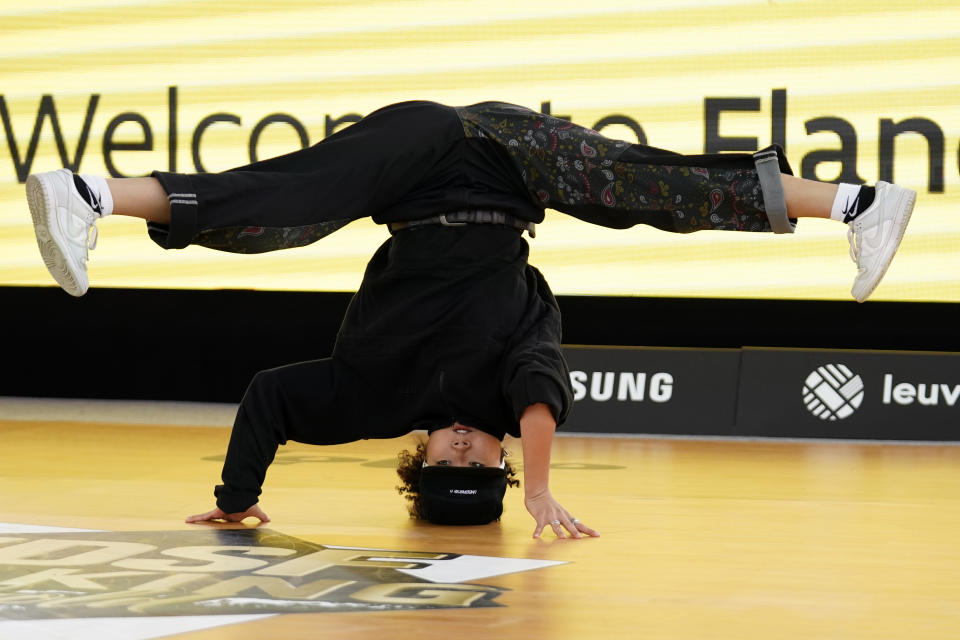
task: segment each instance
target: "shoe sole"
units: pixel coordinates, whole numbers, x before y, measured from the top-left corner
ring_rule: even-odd
[[[54,237],[50,230],[50,221],[53,217],[51,206],[53,199],[48,192],[44,182],[32,174],[27,180],[25,185],[28,204],[34,225],[37,242],[43,261],[49,272],[60,286],[71,295],[78,297],[84,295],[86,289],[75,277],[69,265],[69,259]]]
[[[917,195],[916,191],[908,189],[904,189],[905,200],[898,203],[898,210],[905,212],[901,215],[895,230],[895,234],[892,240],[892,248],[889,259],[885,260],[883,265],[879,273],[873,280],[873,286],[859,296],[854,298],[859,302],[865,302],[880,284],[889,268],[901,242],[914,208]]]

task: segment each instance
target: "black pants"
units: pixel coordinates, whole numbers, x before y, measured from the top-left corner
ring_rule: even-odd
[[[537,223],[549,207],[594,224],[620,229],[643,224],[682,234],[703,229],[770,231],[761,186],[752,154],[714,154],[686,156],[647,146],[612,140],[578,125],[512,105],[494,102],[455,108],[428,102],[409,102],[382,108],[314,146],[218,174],[154,173],[170,196],[172,219],[170,225],[149,224],[150,236],[164,248],[181,248],[191,244],[238,253],[254,253],[307,245],[359,218],[372,217],[377,223],[410,220],[463,209],[497,209]],[[789,166],[777,148],[780,171],[790,173]]]

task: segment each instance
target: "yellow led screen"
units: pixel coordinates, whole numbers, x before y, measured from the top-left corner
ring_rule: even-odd
[[[875,299],[960,301],[960,87],[960,3],[947,1],[635,0],[558,1],[512,0],[155,1],[121,2],[114,0],[5,2],[0,2],[0,285],[51,285],[33,238],[22,182],[27,173],[77,165],[81,172],[134,176],[154,170],[219,171],[315,143],[353,118],[394,102],[421,98],[453,105],[499,100],[547,110],[614,137],[689,154],[782,142],[795,172],[829,181],[841,176],[869,182],[891,178],[921,193],[907,237]],[[855,273],[843,224],[805,219],[793,236],[712,231],[680,236],[642,226],[620,231],[596,227],[550,211],[532,243],[531,258],[559,294],[846,299]],[[99,223],[100,239],[89,264],[91,286],[356,290],[367,259],[389,233],[364,219],[308,247],[248,257],[197,248],[166,252],[149,241],[143,223],[115,216]]]

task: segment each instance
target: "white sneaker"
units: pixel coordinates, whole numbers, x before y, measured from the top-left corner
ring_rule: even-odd
[[[55,171],[30,175],[26,182],[26,194],[35,229],[38,246],[44,262],[50,273],[58,284],[72,296],[83,296],[88,288],[88,278],[86,265],[89,250],[96,248],[97,230],[95,225],[98,215],[79,194],[74,184],[73,175],[69,168]]]
[[[871,295],[885,274],[900,244],[915,204],[917,194],[913,190],[878,180],[874,201],[866,210],[849,223],[848,239],[850,243],[850,255],[859,268],[851,292],[856,302],[863,302]]]

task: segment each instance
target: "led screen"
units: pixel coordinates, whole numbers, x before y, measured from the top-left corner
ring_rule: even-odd
[[[921,193],[907,237],[875,300],[960,301],[960,87],[960,4],[946,2],[662,0],[541,1],[234,1],[144,2],[36,0],[30,3],[0,2],[0,285],[51,285],[33,239],[22,183],[28,173],[71,166],[83,172],[136,177],[152,170],[219,171],[314,144],[356,118],[389,103],[421,98],[454,105],[498,99],[552,112],[613,137],[687,153],[744,150],[782,143],[796,174],[825,180],[895,180]],[[848,255],[846,229],[837,222],[804,220],[792,236],[712,231],[680,236],[642,226],[620,231],[596,227],[550,211],[531,243],[531,259],[559,294],[846,299],[856,270]],[[352,291],[358,286],[365,262],[389,233],[363,219],[308,247],[248,257],[197,248],[166,252],[149,241],[142,222],[116,217],[104,220],[88,267],[93,287],[232,288]]]

